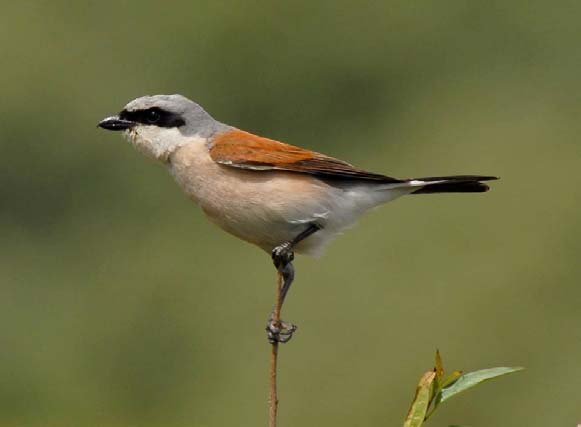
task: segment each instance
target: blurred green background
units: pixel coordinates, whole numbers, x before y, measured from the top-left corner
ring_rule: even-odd
[[[281,349],[280,426],[400,426],[420,375],[432,366],[434,349],[441,349],[446,367],[469,370],[502,365],[524,365],[527,371],[478,388],[444,406],[429,424],[435,426],[571,426],[581,419],[581,314],[580,135],[581,3],[573,1],[271,2],[167,2],[131,1],[68,2],[54,1],[3,2],[0,20],[0,144],[2,160],[0,190],[0,426],[266,426],[269,347],[263,330],[274,296],[275,273],[266,254],[217,230],[183,194],[163,167],[139,155],[118,135],[95,128],[96,122],[143,94],[181,93],[201,103],[215,118],[247,130],[337,156],[364,168],[400,177],[464,173],[493,174],[503,177],[488,194],[409,197],[375,211],[331,245],[323,259],[297,259],[297,278],[283,316],[301,326],[294,341]]]

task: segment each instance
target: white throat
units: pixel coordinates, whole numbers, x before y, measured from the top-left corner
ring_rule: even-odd
[[[179,148],[191,142],[191,138],[184,135],[176,128],[162,128],[155,126],[140,125],[123,132],[125,137],[135,148],[146,156],[166,163],[170,155]]]

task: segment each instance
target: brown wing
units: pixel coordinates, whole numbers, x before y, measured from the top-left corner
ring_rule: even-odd
[[[210,150],[210,156],[215,162],[232,167],[255,170],[281,170],[315,175],[328,178],[335,178],[378,181],[384,183],[392,183],[403,182],[397,179],[359,169],[343,161],[318,153],[297,147],[274,140],[257,136],[240,130],[233,130],[217,135],[212,142]]]

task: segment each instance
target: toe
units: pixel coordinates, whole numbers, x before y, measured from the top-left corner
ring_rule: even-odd
[[[266,327],[268,343],[272,344],[277,343],[285,343],[289,341],[292,337],[294,333],[297,329],[297,326],[291,323],[281,321],[280,323],[276,323],[272,321],[269,321]]]
[[[272,250],[271,255],[274,264],[276,268],[283,267],[288,264],[294,260],[294,254],[291,250],[291,247],[289,243],[285,243],[276,247]]]

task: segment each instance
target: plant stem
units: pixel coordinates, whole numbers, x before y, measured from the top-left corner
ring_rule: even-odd
[[[278,400],[277,389],[277,367],[279,342],[273,342],[271,349],[270,378],[269,418],[269,427],[276,427],[277,421]],[[276,302],[275,304],[272,318],[276,326],[280,326],[280,315],[282,302],[281,297],[281,293],[283,278],[281,271],[279,271],[278,275],[276,297]]]

